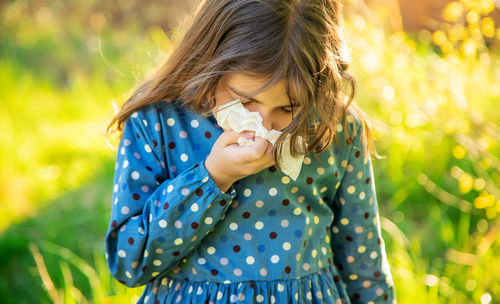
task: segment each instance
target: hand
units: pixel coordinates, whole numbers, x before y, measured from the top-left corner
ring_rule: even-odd
[[[239,133],[233,130],[227,130],[222,133],[213,146],[212,149],[205,162],[207,170],[221,190],[226,192],[234,182],[244,177],[257,173],[270,166],[276,163],[272,152],[273,148],[273,144],[269,141],[259,136],[255,136],[255,131],[248,131]],[[247,146],[239,146],[238,138],[245,135],[245,138],[254,140],[254,144]]]

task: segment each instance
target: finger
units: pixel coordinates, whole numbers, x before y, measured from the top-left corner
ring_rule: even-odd
[[[220,140],[222,145],[225,146],[232,144],[237,143],[239,138],[243,136],[244,136],[247,138],[249,138],[242,133],[239,133],[231,129],[231,130],[224,131],[220,136]]]

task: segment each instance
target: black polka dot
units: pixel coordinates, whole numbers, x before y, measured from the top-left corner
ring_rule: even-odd
[[[135,200],[139,200],[140,199],[140,195],[136,193],[133,194],[133,199]]]

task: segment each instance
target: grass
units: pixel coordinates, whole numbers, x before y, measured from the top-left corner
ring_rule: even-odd
[[[105,263],[103,241],[109,218],[115,151],[105,143],[104,129],[113,112],[113,106],[122,102],[137,80],[161,61],[171,44],[165,33],[156,27],[122,29],[112,28],[89,32],[76,21],[65,24],[62,18],[30,18],[19,2],[14,1],[5,9],[0,22],[0,127],[2,131],[0,153],[0,278],[0,297],[4,303],[135,303],[143,288],[127,288],[112,279]],[[494,110],[499,96],[500,66],[495,51],[484,48],[486,37],[475,37],[475,53],[461,47],[462,40],[453,40],[445,24],[441,30],[445,37],[424,31],[415,35],[391,31],[374,23],[371,18],[356,11],[346,22],[353,60],[350,68],[359,83],[355,102],[370,115],[378,151],[387,158],[373,161],[383,234],[399,303],[413,303],[416,298],[425,303],[489,303],[500,297],[500,260],[496,254],[500,249],[500,193],[499,112]],[[383,20],[386,12],[377,10],[376,15]]]

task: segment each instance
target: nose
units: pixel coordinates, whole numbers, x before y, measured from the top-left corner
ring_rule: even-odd
[[[267,130],[271,130],[273,125],[273,122],[271,118],[270,119],[270,114],[268,114],[264,111],[260,110],[262,111],[258,111],[260,115],[262,118],[262,124]]]

